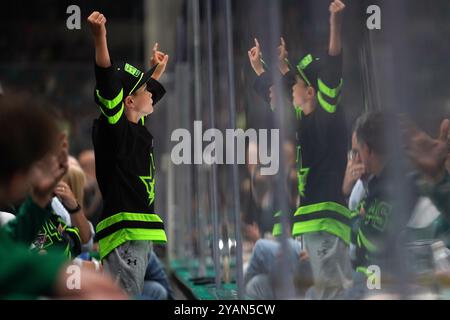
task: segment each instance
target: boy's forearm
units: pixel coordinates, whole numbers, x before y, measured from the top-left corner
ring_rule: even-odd
[[[335,22],[331,24],[330,29],[329,51],[328,54],[331,56],[337,56],[341,54],[342,48],[342,40],[341,31],[342,27],[340,22]]]
[[[106,36],[102,36],[102,37],[95,38],[95,57],[96,65],[103,68],[107,68],[111,66],[111,61],[108,49]]]

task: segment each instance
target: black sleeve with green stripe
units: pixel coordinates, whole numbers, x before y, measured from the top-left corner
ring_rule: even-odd
[[[270,104],[270,88],[272,85],[272,79],[269,73],[265,72],[261,74],[261,75],[257,77],[253,85],[253,88],[258,95],[259,96],[268,104]]]
[[[107,68],[103,68],[96,65],[95,64],[96,87],[94,94],[96,103],[99,105],[102,113],[111,125],[117,125],[124,116],[124,110],[123,99],[125,98],[122,86],[115,73],[113,66]]]
[[[317,97],[322,108],[329,113],[333,113],[335,112],[340,101],[341,91],[343,85],[342,70],[342,55],[336,56],[331,56],[327,55],[324,59],[324,63],[322,68],[321,68],[318,80],[318,88]]]

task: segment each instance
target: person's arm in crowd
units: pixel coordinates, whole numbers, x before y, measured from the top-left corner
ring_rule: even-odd
[[[118,124],[120,119],[123,119],[124,115],[124,106],[122,102],[126,95],[119,80],[116,76],[110,56],[107,43],[106,30],[106,17],[102,14],[96,11],[87,18],[94,41],[95,51],[95,74],[96,78],[95,101],[100,106],[102,113],[107,119],[109,124],[114,125]]]
[[[88,22],[91,28],[91,32],[94,38],[95,50],[95,59],[96,65],[102,68],[108,68],[112,66],[107,43],[106,30],[106,17],[102,14],[95,11],[88,18]]]
[[[329,9],[330,13],[330,28],[328,52],[324,59],[320,72],[318,82],[318,88],[317,97],[320,104],[325,111],[330,114],[334,114],[339,103],[343,84],[342,69],[342,22],[345,9],[345,4],[339,0],[334,0],[330,5]]]
[[[257,77],[253,85],[255,91],[265,102],[273,107],[276,97],[272,75],[266,70],[262,60],[261,48],[258,39],[254,38],[255,46],[248,51],[249,61]],[[282,90],[284,91],[284,96],[290,97],[290,94],[292,86],[295,82],[295,76],[292,70],[290,70],[288,62],[288,53],[286,49],[286,44],[284,38],[281,38],[280,46],[278,48],[279,65],[278,65],[280,73]]]
[[[430,186],[429,195],[431,199],[441,212],[450,218],[450,173],[446,170],[445,163],[449,155],[448,139],[450,120],[446,119],[441,123],[439,135],[437,139],[433,139],[426,133],[418,128],[413,124],[403,117],[401,124],[404,138],[406,143],[405,147],[411,159],[415,165],[422,174]]]
[[[353,188],[358,180],[364,175],[365,171],[365,169],[364,164],[360,163],[355,163],[353,159],[348,159],[347,165],[344,177],[342,188],[343,195],[346,197],[349,197],[351,193]]]
[[[258,77],[262,75],[266,71],[261,60],[261,48],[258,40],[255,37],[254,42],[255,40],[255,46],[251,48],[248,52],[250,63],[254,71]]]
[[[330,34],[328,54],[331,56],[339,56],[342,51],[342,29],[343,13],[346,7],[344,3],[340,0],[334,0],[330,5]]]
[[[291,70],[291,66],[289,62],[288,56],[288,52],[286,46],[286,42],[282,36],[280,39],[280,45],[278,48],[279,70],[282,76],[281,83],[283,93],[285,97],[289,97],[289,102],[292,98],[292,86],[296,84],[295,70]],[[287,105],[291,108],[291,102]]]
[[[154,47],[152,49],[152,56],[150,62],[150,66],[151,68],[156,67],[156,68],[152,76],[153,80],[159,80],[164,73],[170,56],[161,51],[159,51],[159,44],[155,43]]]
[[[286,48],[286,43],[283,37],[281,37],[280,40],[280,45],[278,48],[279,68],[280,72],[283,76],[287,74],[290,70],[289,64],[288,61],[288,52]]]
[[[32,179],[31,184],[31,197],[26,200],[20,208],[15,219],[11,221],[3,227],[3,231],[10,236],[11,239],[28,244],[32,242],[45,221],[51,215],[50,205],[53,194],[53,190],[58,182],[62,179],[68,168],[68,155],[67,148],[64,144],[62,138],[60,145],[32,167],[31,170]]]
[[[261,59],[262,54],[260,45],[258,39],[254,38],[255,46],[248,51],[248,55],[251,66],[257,76],[257,77],[253,85],[255,92],[266,102],[270,105],[270,87],[273,85],[272,80],[269,74],[265,69],[263,63]]]
[[[62,203],[69,213],[71,218],[72,226],[78,228],[82,244],[88,243],[91,239],[93,235],[88,221],[84,213],[84,210],[81,204],[78,203],[70,187],[66,182],[60,181],[54,190],[55,195],[60,199]],[[77,210],[76,212],[70,212]]]
[[[152,94],[153,105],[156,105],[162,98],[166,92],[163,86],[159,82],[159,80],[164,73],[166,69],[169,59],[169,55],[168,55],[161,51],[159,51],[159,44],[156,42],[152,50],[152,56],[150,62],[150,67],[155,69],[154,74],[153,72],[151,79],[147,83],[147,90],[151,92]]]

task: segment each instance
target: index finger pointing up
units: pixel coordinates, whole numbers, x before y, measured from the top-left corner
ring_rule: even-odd
[[[253,39],[255,40],[255,44],[257,48],[260,48],[260,45],[257,39],[258,38]]]

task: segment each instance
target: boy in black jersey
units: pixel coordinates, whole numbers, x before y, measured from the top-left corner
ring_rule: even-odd
[[[93,140],[96,159],[97,178],[104,202],[102,215],[96,229],[100,255],[106,270],[111,273],[130,294],[136,296],[142,293],[145,273],[152,242],[167,242],[162,219],[154,212],[155,190],[155,161],[153,153],[153,137],[143,124],[144,118],[153,112],[153,105],[159,101],[165,93],[163,86],[157,81],[164,71],[169,57],[157,50],[157,44],[153,50],[152,69],[146,73],[127,63],[114,68],[109,55],[106,36],[106,18],[100,12],[93,12],[88,18],[95,44],[95,71],[96,79],[95,100],[101,111],[100,117],[94,121]]]
[[[297,119],[297,145],[298,189],[300,197],[300,205],[293,218],[292,236],[303,236],[304,248],[308,251],[314,278],[316,299],[330,299],[340,297],[346,287],[350,285],[351,267],[348,252],[348,244],[350,240],[350,229],[351,213],[346,207],[341,189],[346,165],[348,140],[344,111],[339,104],[343,82],[342,77],[342,43],[341,34],[342,20],[345,4],[339,0],[333,0],[330,5],[330,34],[328,51],[326,55],[320,57],[310,53],[301,58],[293,71],[288,64],[284,41],[282,41],[280,48],[280,72],[283,76],[283,84],[293,84],[292,89],[293,103],[296,109],[300,109],[302,114]],[[260,53],[259,43],[249,51],[249,57],[253,68],[259,77],[255,86],[256,91],[267,93],[273,81],[264,69],[259,57]]]

